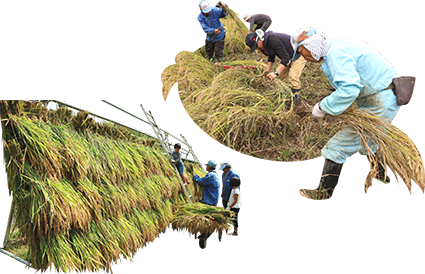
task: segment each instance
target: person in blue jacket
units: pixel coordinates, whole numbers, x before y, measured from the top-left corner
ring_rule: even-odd
[[[291,37],[295,45],[294,61],[302,55],[307,61],[316,62],[322,62],[321,69],[336,90],[323,99],[314,106],[312,113],[313,117],[322,118],[326,115],[336,116],[344,112],[355,100],[358,107],[365,110],[390,122],[394,119],[400,107],[397,103],[396,97],[389,86],[397,75],[393,67],[376,49],[364,42],[346,38],[338,38],[330,40],[319,30],[308,28],[299,31]],[[371,144],[374,155],[369,155],[361,145],[359,134],[355,133],[351,127],[347,126],[331,138],[321,151],[322,156],[326,159],[319,187],[313,190],[300,189],[300,194],[306,198],[321,200],[330,198],[337,184],[342,167],[348,157],[358,152],[369,157],[378,157],[378,174],[375,178],[385,183],[389,181],[379,157],[378,148]]]
[[[225,30],[223,27],[223,25],[219,19],[226,16],[227,5],[223,3],[216,5],[220,7],[216,7],[212,8],[206,1],[202,1],[198,4],[201,11],[198,16],[198,20],[203,30],[207,34],[205,44],[205,49],[210,61],[214,56],[214,52],[217,60],[217,65],[220,65],[223,60],[223,56],[225,35]]]
[[[232,188],[230,185],[230,180],[233,178],[240,178],[240,177],[237,173],[233,171],[229,162],[227,161],[223,161],[220,165],[219,170],[223,170],[222,179],[222,191],[221,195],[222,199],[222,204],[224,208],[226,208],[228,203]]]
[[[215,170],[216,168],[216,161],[210,160],[206,165],[206,171],[208,172],[203,178],[195,174],[193,177],[194,182],[203,187],[203,196],[201,202],[202,203],[214,206],[216,206],[218,202],[219,196],[219,191],[220,185],[219,181],[218,176]]]

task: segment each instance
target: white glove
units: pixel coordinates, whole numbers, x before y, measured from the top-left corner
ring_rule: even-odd
[[[321,103],[317,103],[314,107],[312,111],[312,113],[313,117],[320,118],[321,118],[325,117],[325,113],[321,111],[319,105]]]

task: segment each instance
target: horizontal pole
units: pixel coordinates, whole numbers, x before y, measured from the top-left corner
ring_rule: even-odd
[[[11,253],[3,249],[0,249],[0,253],[1,252],[9,256],[26,265],[29,267],[31,267],[31,263],[30,263],[23,259],[19,257],[18,257]]]

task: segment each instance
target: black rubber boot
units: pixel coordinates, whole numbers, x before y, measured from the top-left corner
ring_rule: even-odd
[[[299,97],[300,89],[295,89],[291,88],[292,94],[292,102],[295,102]]]
[[[375,153],[375,158],[378,165],[377,170],[378,168],[378,172],[375,177],[378,180],[386,184],[390,183],[390,179],[385,173],[385,169],[383,165],[383,161],[381,156],[377,153]],[[371,164],[371,170],[375,168],[375,161],[372,161],[372,157],[368,156],[367,157],[368,159]]]
[[[325,159],[324,169],[322,173],[321,183],[322,184],[318,186],[328,191],[331,196],[333,192],[333,191],[337,184],[339,179],[343,164],[339,164],[332,161],[333,160]]]

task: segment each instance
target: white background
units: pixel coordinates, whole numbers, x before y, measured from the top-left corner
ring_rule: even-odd
[[[160,1],[135,1],[129,0],[121,1],[100,0],[44,1],[0,1],[0,99],[108,99],[118,98],[137,99],[142,97],[146,100],[160,99],[160,24]]]
[[[0,99],[75,99],[130,100],[135,99],[160,100],[160,1],[130,1],[86,0],[56,1],[0,1]],[[425,243],[423,220],[425,204],[421,201],[361,201],[243,201],[243,273],[424,273],[423,254]]]

